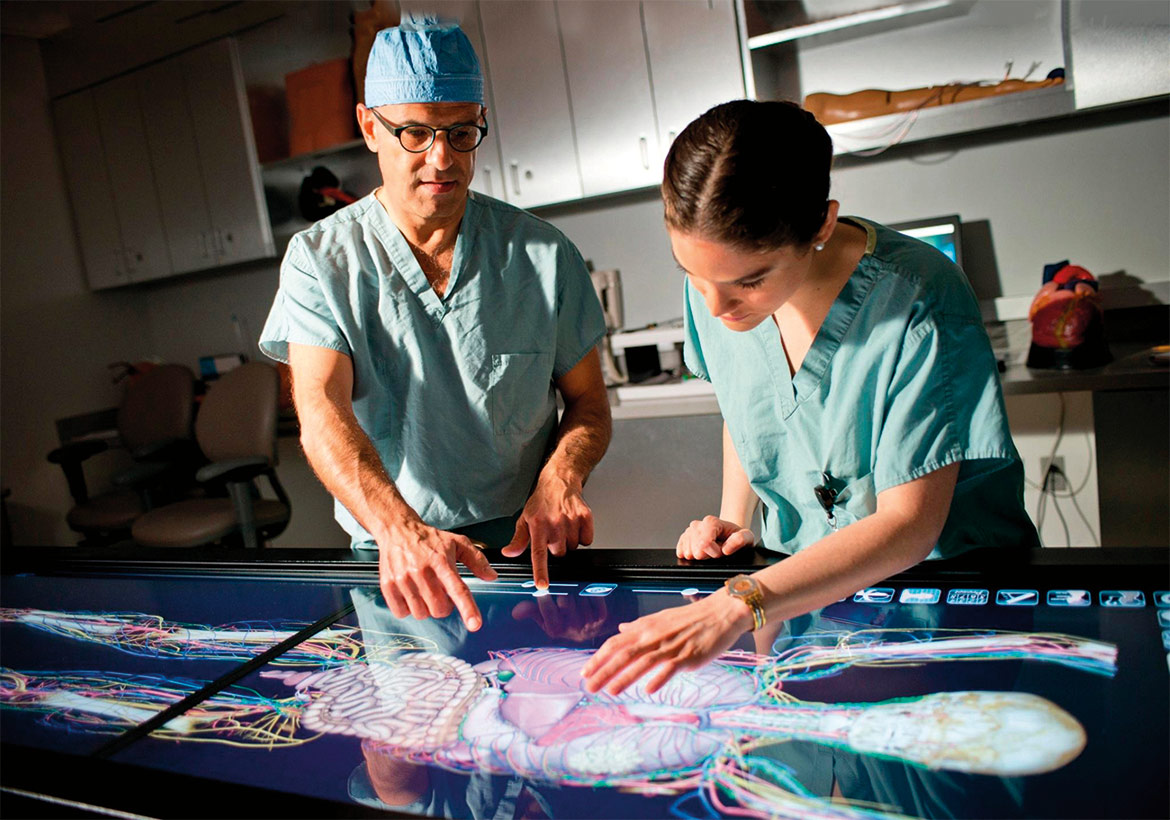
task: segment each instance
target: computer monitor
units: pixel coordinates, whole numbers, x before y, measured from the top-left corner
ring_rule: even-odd
[[[928,243],[942,252],[958,265],[962,266],[960,219],[958,215],[949,215],[890,224],[888,227]]]

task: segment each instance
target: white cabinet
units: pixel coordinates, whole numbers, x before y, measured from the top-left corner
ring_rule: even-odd
[[[158,195],[149,162],[143,161],[147,154],[143,115],[132,77],[125,77],[55,102],[54,113],[67,180],[73,195],[75,221],[90,287],[95,289],[157,278],[171,272],[168,251],[158,209]]]
[[[105,161],[93,92],[83,91],[54,102],[54,119],[66,178],[71,194],[75,225],[85,268],[90,287],[95,289],[125,284],[129,281],[122,255],[122,240],[114,205],[113,188]]]
[[[186,85],[212,226],[216,264],[224,265],[274,256],[275,250],[265,202],[244,84],[234,39],[218,41],[182,56]]]
[[[119,222],[124,264],[130,281],[145,281],[170,274],[170,264],[166,241],[158,208],[158,193],[149,163],[143,160],[148,156],[144,125],[144,112],[138,101],[136,84],[132,76],[126,76],[97,87],[94,92],[97,112],[97,122],[101,135],[117,218]]]
[[[1068,39],[1072,55],[1072,83],[1078,109],[1105,105],[1170,94],[1170,4],[1145,0],[1075,0],[1068,5]]]
[[[479,3],[486,58],[491,73],[493,99],[497,112],[494,122],[497,127],[508,201],[523,207],[577,199],[584,194],[578,165],[555,4],[538,0],[495,0]]]
[[[649,56],[658,128],[658,142],[661,150],[660,163],[677,135],[687,124],[714,105],[730,100],[743,98],[745,94],[744,78],[735,11],[732,0],[645,0],[641,4],[647,52]]]
[[[661,156],[639,4],[628,0],[561,0],[558,4],[559,19],[583,192],[589,196],[649,186],[661,181]]]
[[[658,185],[666,151],[678,130],[714,104],[745,95],[735,10],[732,0],[560,0],[556,3],[480,0],[480,9],[487,59],[490,69],[509,201],[524,207]]]
[[[146,119],[146,128],[150,165],[154,168],[162,195],[159,203],[161,216],[167,235],[173,273],[180,273],[212,267],[216,262],[211,220],[203,184],[203,176],[195,134],[195,128],[188,102],[183,67],[177,59],[163,62],[137,73],[140,98],[151,106],[152,116]],[[159,89],[170,89],[170,93],[159,93]]]
[[[262,189],[235,42],[225,39],[54,102],[57,130],[89,284],[95,289],[137,282],[274,255],[274,246]]]
[[[478,5],[474,0],[403,0],[400,4],[403,19],[408,14],[434,14],[445,20],[457,21],[471,43],[479,59],[484,78],[484,104],[488,111],[487,116],[489,131],[476,151],[475,173],[470,187],[474,190],[499,199],[506,199],[497,131],[495,103],[492,98],[491,72],[486,59]]]

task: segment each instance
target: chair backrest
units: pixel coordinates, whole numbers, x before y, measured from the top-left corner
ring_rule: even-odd
[[[230,370],[210,385],[195,421],[196,439],[205,456],[213,462],[242,458],[262,456],[272,465],[276,464],[276,432],[278,411],[279,377],[275,367],[261,362],[251,362]]]
[[[125,396],[117,414],[117,425],[122,442],[131,451],[148,444],[177,439],[187,439],[191,437],[194,412],[194,376],[190,368],[177,364],[163,364],[146,371],[127,387]]]

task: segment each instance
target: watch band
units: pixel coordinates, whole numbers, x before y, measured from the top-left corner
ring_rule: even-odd
[[[739,574],[725,581],[725,588],[731,597],[741,600],[750,607],[753,618],[752,632],[760,629],[766,622],[766,614],[764,608],[764,600],[762,590],[754,578],[744,574]]]

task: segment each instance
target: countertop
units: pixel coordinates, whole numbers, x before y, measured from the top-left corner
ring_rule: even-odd
[[[1115,359],[1102,367],[1082,370],[1049,370],[1031,369],[1020,363],[1010,364],[1002,376],[1004,395],[1064,392],[1170,388],[1170,367],[1152,365],[1149,360],[1151,346],[1139,343],[1113,343],[1110,347]]]
[[[1001,377],[1004,395],[1015,395],[1067,392],[1148,389],[1170,389],[1170,368],[1149,363],[1150,344],[1114,341],[1110,346],[1115,359],[1103,367],[1081,370],[1044,370],[1027,368],[1023,363],[1026,352],[1006,356],[1007,366]],[[615,389],[610,389],[610,396],[614,420],[694,415],[717,414],[721,411],[714,395],[680,397],[671,399],[624,401],[618,400]]]

